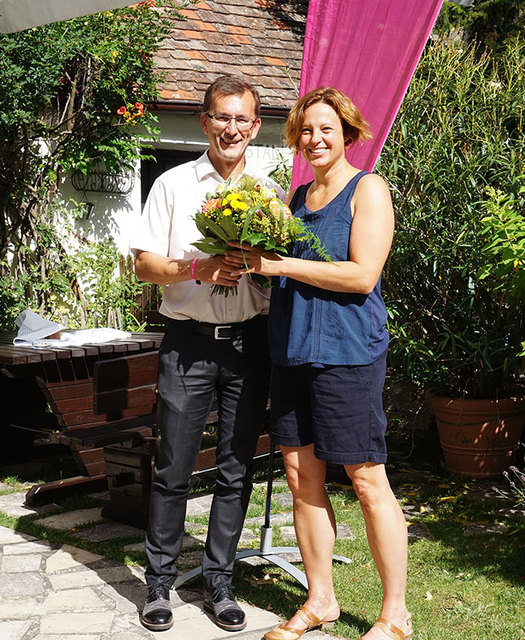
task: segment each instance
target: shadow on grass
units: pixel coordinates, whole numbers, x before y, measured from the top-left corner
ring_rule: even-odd
[[[7,478],[16,478],[19,482],[29,484],[37,484],[66,478],[81,475],[78,466],[74,460],[70,449],[66,446],[47,443],[35,444],[29,456],[22,460],[14,461],[0,461],[0,483]]]
[[[507,520],[504,524],[509,528],[505,533],[481,533],[473,535],[465,535],[465,527],[473,524],[488,525],[504,521],[486,513],[475,514],[471,512],[464,521],[454,523],[455,514],[445,513],[438,515],[432,520],[414,519],[414,522],[420,522],[428,527],[434,538],[430,546],[439,544],[439,550],[436,550],[436,560],[441,568],[453,574],[467,574],[473,571],[490,579],[503,579],[516,586],[523,586],[524,569],[523,564],[523,550],[525,546],[525,527],[518,522]],[[417,546],[418,540],[411,541],[409,547]]]
[[[269,581],[265,584],[264,571],[268,569],[268,565],[252,566],[238,563],[235,570],[234,579],[234,584],[237,594],[241,595],[243,599],[260,608],[273,611],[284,619],[289,620],[304,603],[307,597],[306,591],[292,578],[284,572],[280,573],[278,582]],[[336,625],[330,630],[337,635],[338,629],[342,624],[357,629],[361,634],[367,631],[371,624],[361,618],[341,609],[341,613]]]

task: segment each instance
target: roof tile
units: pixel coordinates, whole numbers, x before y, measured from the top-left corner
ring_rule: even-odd
[[[298,96],[304,33],[309,0],[200,0],[197,4],[182,11],[188,20],[173,20],[171,33],[156,57],[157,66],[165,72],[165,78],[160,85],[160,101],[167,103],[179,103],[201,101],[206,88],[215,77],[224,73],[241,74],[254,83],[260,92],[263,105],[271,107],[290,107]]]

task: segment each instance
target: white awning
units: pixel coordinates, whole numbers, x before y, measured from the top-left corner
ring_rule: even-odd
[[[4,0],[0,0],[0,33],[8,33],[20,31],[30,28],[77,17],[136,4],[138,0]]]

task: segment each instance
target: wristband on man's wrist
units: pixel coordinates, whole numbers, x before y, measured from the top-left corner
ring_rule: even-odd
[[[201,285],[201,281],[197,279],[196,274],[196,265],[199,258],[193,258],[191,262],[190,269],[190,275],[192,279],[194,279],[197,285]]]

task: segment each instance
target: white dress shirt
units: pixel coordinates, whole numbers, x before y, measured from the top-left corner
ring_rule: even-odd
[[[196,160],[182,164],[163,173],[153,184],[131,243],[132,250],[141,250],[176,259],[189,259],[208,256],[191,245],[202,237],[196,226],[193,218],[200,209],[208,193],[214,193],[218,185],[226,182],[218,173],[210,161],[206,152]],[[199,285],[193,280],[163,286],[163,300],[159,311],[167,317],[182,320],[193,319],[197,321],[218,324],[228,324],[248,320],[256,315],[268,313],[269,299],[247,283],[248,276],[242,276],[237,289],[237,295],[211,295],[211,284]],[[251,165],[247,158],[244,173],[256,178],[262,178],[272,186],[276,187],[280,197],[285,196],[281,189]]]

